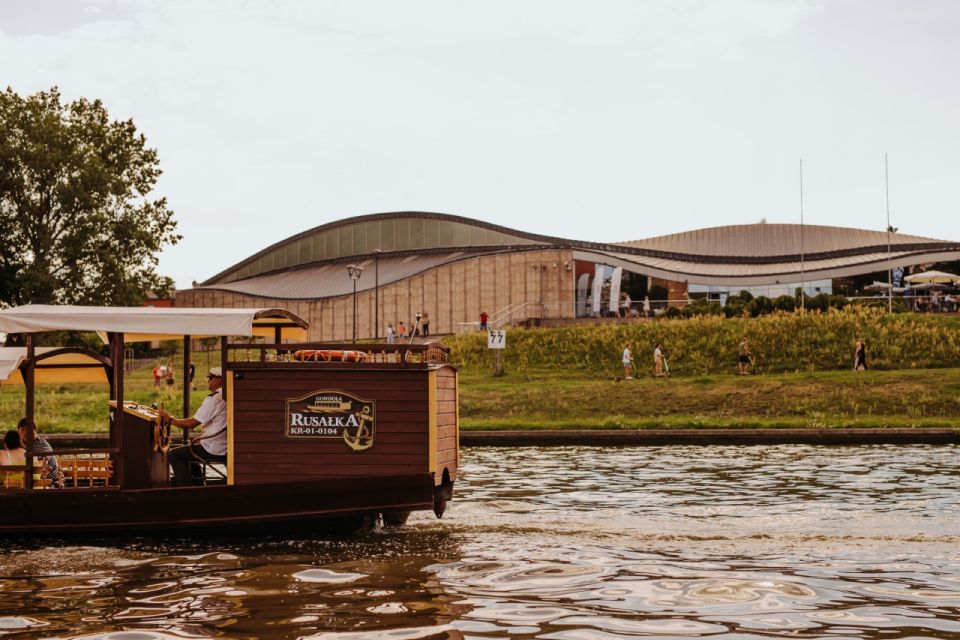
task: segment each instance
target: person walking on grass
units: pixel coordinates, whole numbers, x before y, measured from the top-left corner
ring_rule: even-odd
[[[633,365],[633,360],[631,344],[627,343],[624,348],[622,355],[622,363],[624,371],[624,379],[629,380],[633,379],[632,373]]]
[[[665,365],[665,358],[662,351],[661,344],[657,343],[654,350],[654,355],[655,377],[664,377],[668,375]]]
[[[856,341],[855,350],[855,358],[854,371],[867,371],[866,356],[866,346],[864,338],[860,338]]]
[[[747,338],[743,338],[738,347],[738,361],[739,375],[748,375],[752,362],[752,355],[750,351]]]

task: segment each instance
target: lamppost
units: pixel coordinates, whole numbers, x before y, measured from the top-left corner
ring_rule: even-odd
[[[357,282],[363,274],[363,267],[351,264],[347,266],[348,273],[353,285],[353,344],[356,344],[356,332],[357,310],[357,305],[356,292]]]
[[[379,333],[380,320],[379,315],[379,271],[378,266],[380,254],[383,253],[381,249],[374,250],[375,278],[375,332],[374,339],[378,341]]]

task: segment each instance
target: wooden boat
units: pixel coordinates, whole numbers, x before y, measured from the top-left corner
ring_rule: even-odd
[[[66,479],[64,488],[54,488],[38,474],[44,456],[28,457],[25,468],[0,467],[0,478],[17,478],[0,489],[0,533],[88,533],[199,529],[233,532],[240,526],[342,528],[381,518],[388,524],[403,523],[411,511],[432,510],[440,517],[452,496],[458,462],[457,374],[439,345],[339,345],[284,342],[289,334],[304,333],[306,322],[282,309],[192,309],[110,308],[31,305],[0,311],[0,331],[25,334],[26,346],[14,367],[25,387],[25,417],[34,422],[35,386],[43,377],[68,367],[102,370],[110,390],[110,447],[55,451]],[[169,444],[177,438],[157,409],[124,400],[124,345],[131,340],[183,338],[184,342],[184,381],[187,377],[192,338],[220,336],[220,361],[224,374],[223,394],[227,405],[227,460],[221,469],[214,464],[203,470],[203,486],[171,487],[167,455]],[[54,330],[99,331],[109,346],[109,357],[81,349],[43,349],[35,346],[35,333]],[[296,352],[363,353],[363,357],[332,358],[294,357]],[[250,337],[267,333],[273,342],[230,342],[230,337]],[[189,415],[189,385],[184,385],[183,414]],[[70,365],[61,362],[67,354],[74,358]]]

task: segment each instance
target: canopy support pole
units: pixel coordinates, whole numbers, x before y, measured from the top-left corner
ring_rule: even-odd
[[[123,450],[123,427],[125,411],[124,402],[124,333],[108,333],[108,339],[110,343],[111,357],[113,365],[113,396],[117,406],[110,426],[111,430],[110,435],[111,447]],[[114,471],[117,484],[122,488],[124,484],[124,465],[122,459],[114,461]]]
[[[190,364],[192,359],[191,348],[191,335],[184,335],[184,342],[183,377],[183,410],[182,415],[186,417],[190,416],[191,405],[190,401],[192,381],[190,379]],[[186,437],[186,430],[184,434]]]
[[[228,342],[226,336],[221,336],[221,372],[223,377],[222,379],[221,392],[223,400],[227,402],[227,391],[226,376],[228,375],[227,370],[228,351],[227,346]]]
[[[25,416],[27,421],[26,440],[23,445],[26,450],[25,461],[25,477],[24,485],[26,489],[33,489],[33,472],[34,464],[32,452],[34,447],[35,413],[35,341],[32,333],[26,333],[26,347],[27,361],[24,373],[25,393]]]

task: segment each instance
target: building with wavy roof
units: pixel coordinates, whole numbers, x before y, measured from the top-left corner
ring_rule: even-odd
[[[772,296],[790,292],[803,283],[808,293],[829,292],[837,279],[960,259],[960,242],[886,232],[823,226],[766,223],[716,227],[627,242],[597,243],[532,234],[453,215],[417,212],[401,212],[359,216],[325,224],[278,242],[188,290],[177,292],[176,306],[226,307],[275,306],[287,308],[310,321],[312,340],[341,340],[353,338],[355,321],[357,338],[382,337],[387,323],[411,325],[419,311],[429,315],[431,333],[450,333],[474,325],[485,310],[495,325],[526,319],[560,319],[599,314],[616,307],[621,282],[635,301],[658,285],[671,301],[700,293],[720,296],[746,289]],[[349,276],[348,266],[355,267],[356,281]]]

